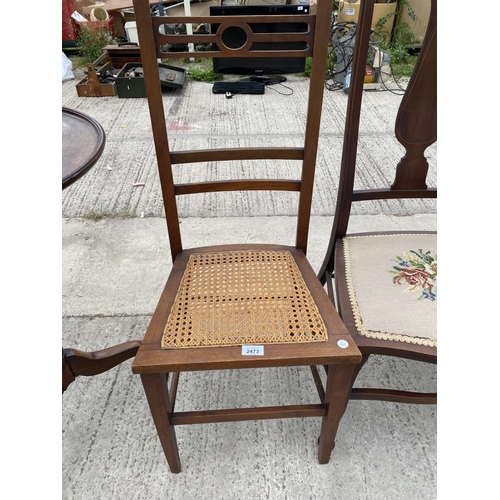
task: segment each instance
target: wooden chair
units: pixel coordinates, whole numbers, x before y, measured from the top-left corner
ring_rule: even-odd
[[[327,463],[333,448],[340,417],[345,407],[354,366],[361,358],[323,287],[306,259],[307,240],[331,16],[332,1],[319,0],[318,15],[181,17],[151,17],[148,0],[133,0],[152,127],[173,263],[172,270],[132,367],[133,372],[140,375],[162,446],[172,472],[180,472],[181,466],[174,429],[175,425],[296,417],[322,417],[318,455],[320,463]],[[215,57],[233,57],[313,57],[310,91],[304,146],[295,148],[246,148],[182,151],[170,151],[157,60],[169,57]],[[246,190],[285,190],[299,193],[296,246],[264,244],[243,244],[184,249],[182,245],[176,197],[186,194]],[[318,404],[176,412],[174,406],[180,372],[274,367],[278,366],[310,366],[319,394]],[[237,179],[187,184],[174,184],[172,165],[233,160],[264,160],[297,160],[302,162],[302,177],[294,180]],[[160,25],[167,23],[216,23],[220,25],[216,34],[168,35],[160,34]],[[303,22],[310,28],[304,33],[278,34],[253,34],[247,23],[252,21],[260,23]],[[304,40],[308,46],[305,50],[258,52],[250,50],[251,42],[260,37],[261,41]],[[228,49],[222,42],[222,34],[229,26],[237,26],[248,35],[248,42],[240,49]],[[163,48],[170,43],[186,44],[195,43],[216,43],[221,51],[167,52]],[[325,388],[316,365],[330,365]]]
[[[123,362],[135,356],[140,344],[140,340],[133,340],[98,351],[87,352],[71,348],[62,348],[62,393],[64,393],[72,382],[79,376],[92,376],[101,374],[117,366]]]
[[[437,197],[437,189],[426,185],[428,164],[424,152],[437,138],[436,40],[437,36],[436,0],[432,0],[432,4],[428,28],[414,72],[402,99],[395,123],[395,136],[407,152],[395,168],[395,181],[386,189],[354,190],[357,161],[358,134],[373,1],[363,0],[356,36],[351,82],[349,93],[341,170],[335,217],[327,254],[319,274],[321,281],[326,282],[331,299],[336,298],[338,311],[363,355],[363,362],[357,366],[352,383],[371,354],[393,356],[431,363],[437,363],[437,232],[392,231],[384,233],[347,234],[352,203],[370,200],[387,200]],[[437,402],[437,394],[390,389],[353,387],[350,399],[379,400],[413,403],[431,404]],[[335,294],[332,276],[335,282]]]

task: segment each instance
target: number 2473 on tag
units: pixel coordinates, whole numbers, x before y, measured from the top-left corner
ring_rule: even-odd
[[[242,355],[253,356],[260,355],[264,355],[264,346],[242,346]]]

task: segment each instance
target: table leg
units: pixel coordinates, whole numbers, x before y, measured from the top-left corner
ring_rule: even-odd
[[[328,463],[335,444],[335,437],[342,417],[345,411],[349,399],[353,374],[356,365],[351,364],[345,365],[328,365],[327,379],[324,403],[327,405],[327,413],[322,420],[319,442],[318,459],[320,464],[324,464]]]
[[[141,378],[148,402],[163,450],[170,467],[171,473],[179,473],[181,470],[180,460],[174,427],[170,423],[169,415],[172,411],[168,388],[168,374],[142,374]]]

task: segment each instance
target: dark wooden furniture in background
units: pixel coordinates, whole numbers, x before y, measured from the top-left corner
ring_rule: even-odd
[[[151,17],[148,0],[134,0],[134,6],[155,146],[173,263],[173,267],[141,346],[133,362],[133,372],[140,375],[162,446],[172,472],[180,472],[181,468],[174,425],[298,417],[322,417],[319,445],[319,463],[328,463],[334,445],[337,429],[347,400],[352,373],[361,356],[306,258],[310,212],[322,103],[332,4],[330,0],[318,0],[318,15],[208,17]],[[217,43],[221,51],[188,52],[189,57],[251,57],[313,56],[304,147],[246,148],[180,151],[169,151],[165,115],[158,71],[158,58],[186,57],[185,53],[164,51],[166,44],[194,43]],[[246,190],[285,190],[299,193],[296,246],[256,244],[226,245],[183,250],[178,217],[176,197],[185,194]],[[319,404],[179,412],[174,409],[179,372],[272,367],[278,366],[310,366],[318,389]],[[172,164],[236,160],[265,160],[298,160],[302,162],[302,174],[300,179],[237,179],[179,185],[173,182]],[[218,32],[212,35],[162,35],[159,29],[161,24],[196,23],[221,23]],[[310,27],[306,33],[253,34],[247,25],[251,23],[304,22]],[[268,41],[301,40],[307,42],[307,50],[256,52],[248,49],[256,39]],[[228,49],[222,42],[224,30],[235,25],[249,37],[243,47]],[[295,318],[314,311],[324,339],[315,342],[316,326],[306,325],[295,331]],[[261,313],[264,308],[278,311],[283,307],[290,307],[285,329],[274,326],[272,316]],[[248,356],[241,353],[245,345],[256,343],[264,350],[264,355]],[[325,389],[316,365],[330,365]],[[198,277],[213,277],[213,283],[196,289]],[[272,279],[278,279],[286,291],[273,295],[267,290],[277,288]],[[277,261],[282,257],[287,259],[286,270],[276,271]],[[304,295],[297,303],[295,295],[300,286]],[[256,329],[254,336],[246,331],[247,326]],[[201,311],[192,313],[193,304],[199,305]],[[172,322],[173,315],[179,313],[181,319]],[[251,255],[244,264],[237,259]],[[241,276],[237,271],[242,265],[246,269]],[[206,328],[192,326],[205,321]],[[311,310],[305,311],[306,303],[312,303]],[[256,280],[246,287],[247,279]],[[295,282],[289,276],[293,269]],[[224,306],[226,311],[217,316]]]
[[[107,53],[112,66],[116,69],[121,69],[126,63],[140,63],[140,50],[138,44],[133,42],[124,42],[117,45],[108,45],[102,48],[103,52]]]
[[[105,143],[105,134],[101,125],[93,118],[78,111],[62,107],[62,188],[64,189],[80,178],[93,167],[100,157],[104,149]],[[102,373],[114,367],[135,355],[141,341],[130,341],[125,343],[95,352],[86,352],[69,348],[62,348],[62,392],[64,392],[77,376],[90,376]]]
[[[62,189],[66,188],[86,173],[89,169],[93,167],[100,157],[105,147],[105,133],[101,125],[93,118],[85,114],[75,110],[63,107],[62,110]]]
[[[335,218],[327,255],[319,274],[321,281],[327,283],[330,297],[336,303],[342,318],[363,355],[363,361],[357,367],[352,383],[371,354],[394,356],[431,363],[437,363],[437,338],[429,338],[423,326],[426,316],[422,309],[415,314],[406,311],[408,325],[412,325],[417,333],[412,338],[399,331],[366,331],[362,310],[356,310],[359,289],[371,286],[366,280],[360,279],[355,283],[351,282],[354,264],[346,261],[346,255],[351,257],[348,237],[355,236],[347,233],[352,203],[367,200],[388,200],[418,198],[437,198],[437,189],[428,187],[426,182],[428,163],[423,152],[437,140],[437,49],[436,0],[432,0],[431,12],[427,31],[415,69],[401,102],[395,125],[395,136],[407,151],[396,167],[393,185],[385,189],[355,190],[354,185],[357,163],[358,138],[364,79],[373,6],[373,0],[363,0],[356,35],[353,67],[349,92],[341,171]],[[392,265],[389,259],[379,262],[375,256],[373,246],[377,239],[373,232],[365,239],[364,258],[371,267],[382,266],[381,276],[386,276],[385,282],[374,290],[369,299],[373,308],[386,311],[389,306],[400,311],[405,307],[400,303],[388,304],[389,298],[384,292],[387,286],[397,287],[399,282],[405,282],[405,273],[414,273],[412,285],[420,283],[424,284],[422,291],[426,295],[420,304],[435,300],[432,284],[437,272],[437,262],[431,253],[423,256],[427,261],[411,272],[409,267],[400,269],[401,277],[395,277],[394,285],[389,271]],[[382,400],[409,403],[437,403],[437,394],[379,388],[352,388],[350,399]],[[426,254],[426,244],[435,245],[436,232],[421,233],[406,231],[402,233],[390,232],[395,235],[390,241],[398,241],[399,248],[389,248],[389,256],[404,255],[399,252],[423,249]],[[413,234],[419,242],[415,249],[405,247],[407,238]],[[332,282],[332,276],[335,281],[335,293]]]

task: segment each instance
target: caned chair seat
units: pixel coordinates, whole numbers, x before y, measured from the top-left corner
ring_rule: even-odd
[[[244,249],[238,250],[199,252],[191,253],[185,264],[182,278],[163,333],[162,348],[220,346],[254,344],[309,342],[322,341],[328,338],[326,328],[312,295],[290,251],[285,249],[281,250]]]
[[[382,234],[347,236],[341,239],[341,251],[337,254],[339,259],[343,259],[345,272],[339,279],[344,279],[348,292],[351,310],[357,333],[363,337],[437,347],[437,234],[405,234]]]

